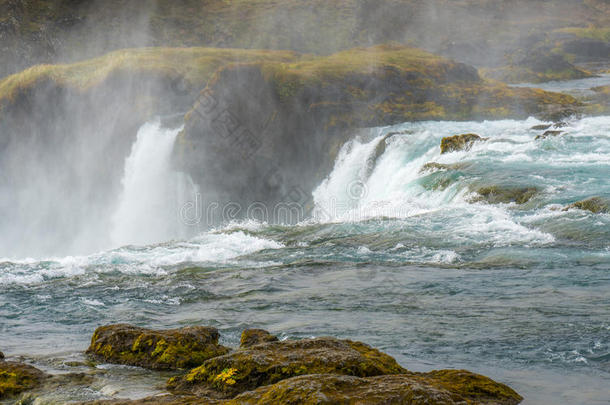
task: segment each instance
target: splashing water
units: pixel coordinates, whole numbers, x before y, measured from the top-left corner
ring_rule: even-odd
[[[365,341],[395,356],[406,367],[416,371],[452,367],[467,368],[507,383],[526,397],[525,403],[605,403],[610,375],[610,215],[562,209],[566,204],[592,196],[610,197],[610,116],[569,121],[561,136],[536,140],[535,119],[482,122],[423,122],[378,129],[343,146],[332,171],[313,193],[318,216],[297,226],[278,226],[253,222],[237,223],[187,239],[172,223],[183,192],[174,186],[182,181],[169,165],[169,152],[177,133],[150,122],[141,129],[125,167],[122,190],[113,220],[112,240],[123,247],[91,255],[34,260],[0,260],[0,346],[6,354],[26,354],[33,363],[53,369],[76,371],[65,366],[66,360],[78,359],[96,325],[114,322],[131,322],[153,327],[174,327],[192,323],[218,326],[226,344],[236,345],[244,327],[263,327],[283,337],[332,335]],[[484,186],[531,187],[537,191],[526,203],[489,203],[478,198],[477,190]],[[490,139],[464,151],[440,154],[440,138],[470,131]],[[113,382],[120,395],[128,396],[130,383],[144,378],[131,370],[122,384]],[[75,398],[85,400],[113,396],[83,390]],[[431,161],[445,166],[422,170]],[[149,376],[150,388],[158,381]]]

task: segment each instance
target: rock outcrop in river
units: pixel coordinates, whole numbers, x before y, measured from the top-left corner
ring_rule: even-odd
[[[515,391],[486,377],[463,370],[442,370],[423,373],[413,373],[403,368],[391,357],[363,343],[326,337],[310,339],[277,341],[274,336],[263,330],[246,330],[242,335],[242,341],[247,343],[227,354],[215,356],[206,361],[202,365],[169,380],[168,387],[175,395],[162,395],[139,400],[97,401],[90,404],[283,404],[325,404],[350,403],[383,404],[389,403],[404,404],[450,404],[510,405],[517,404],[523,399]],[[96,330],[92,342],[99,340],[101,334],[113,341],[133,340],[133,331],[142,329],[124,325],[113,325]],[[146,331],[147,336],[177,336],[177,331]],[[157,356],[154,352],[142,352],[142,361],[146,364],[154,363]],[[134,364],[127,357],[115,356],[108,359],[122,364]],[[259,342],[254,341],[255,336],[259,338]]]

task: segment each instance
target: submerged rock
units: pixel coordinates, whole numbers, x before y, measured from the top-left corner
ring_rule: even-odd
[[[20,363],[12,362],[0,361],[0,399],[10,397],[25,391],[33,389],[39,386],[48,376],[40,370],[32,366]]]
[[[261,405],[284,404],[371,404],[457,404],[505,404],[509,405],[518,404],[522,399],[518,394],[508,387],[483,376],[460,370],[444,370],[425,374],[388,375],[364,378],[352,376],[321,374],[295,377],[239,395],[226,404],[257,404]],[[453,379],[445,380],[445,375],[452,375]]]
[[[536,125],[532,127],[531,126],[531,130],[545,130],[549,129],[552,125],[553,124],[539,124],[541,125]]]
[[[570,209],[577,209],[589,211],[593,213],[610,213],[610,206],[609,201],[600,197],[593,197],[588,199],[587,199],[573,203],[565,207],[562,211],[566,211]]]
[[[443,164],[435,162],[430,162],[425,164],[421,167],[419,172],[422,173],[429,172],[444,171],[461,170],[471,166],[471,163],[465,162],[456,163],[452,164]]]
[[[99,327],[94,333],[87,353],[106,362],[138,366],[153,369],[167,369],[190,368],[198,366],[210,358],[228,353],[230,349],[218,344],[219,334],[216,328],[199,326],[168,330],[151,330],[124,324],[117,324]]]
[[[553,130],[549,130],[547,131],[546,131],[542,134],[535,137],[536,140],[540,139],[544,139],[548,137],[553,137],[558,136],[564,132],[562,131]]]
[[[441,140],[441,154],[449,153],[454,151],[469,150],[473,146],[475,142],[480,141],[484,141],[488,138],[483,138],[476,134],[470,134],[455,135],[450,137],[446,137]]]
[[[278,338],[267,331],[260,329],[248,329],[243,331],[241,336],[240,343],[240,348],[246,348],[262,343],[273,342],[278,341]]]
[[[363,377],[390,374],[398,374],[406,372],[393,358],[363,343],[347,340],[340,340],[329,337],[293,341],[273,342],[261,344],[208,360],[201,366],[192,370],[185,376],[170,379],[167,386],[172,392],[202,394],[214,397],[231,397],[243,392],[299,375],[330,373]]]
[[[513,202],[517,204],[523,204],[527,202],[540,191],[534,187],[513,187],[491,186],[485,186],[487,187],[481,187],[475,191],[479,195],[472,200],[474,201],[484,201],[491,204],[504,203],[509,203]]]

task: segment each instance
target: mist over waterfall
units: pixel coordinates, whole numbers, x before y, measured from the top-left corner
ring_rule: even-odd
[[[68,254],[81,255],[128,245],[139,245],[166,241],[191,236],[191,229],[179,217],[182,205],[195,198],[196,187],[185,174],[175,171],[171,166],[171,154],[180,128],[165,128],[158,119],[145,123],[137,132],[131,150],[126,159],[114,161],[120,169],[114,171],[115,179],[100,179],[92,172],[82,169],[86,159],[70,153],[71,159],[66,159],[61,156],[47,157],[48,162],[33,162],[22,174],[15,172],[13,182],[2,182],[0,200],[6,212],[14,212],[0,219],[0,257],[22,258],[27,257],[55,257]],[[83,143],[95,150],[96,137],[84,138]],[[103,202],[92,197],[92,190],[97,187],[96,193],[105,195]],[[79,181],[68,184],[74,177],[73,173],[79,173]],[[25,181],[17,181],[23,176]]]

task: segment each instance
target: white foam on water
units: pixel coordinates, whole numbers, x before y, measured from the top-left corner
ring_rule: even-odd
[[[429,162],[448,164],[483,161],[514,163],[538,160],[539,143],[534,142],[535,133],[530,134],[530,128],[540,121],[531,119],[524,121],[500,121],[480,123],[462,123],[440,122],[420,123],[402,126],[411,129],[411,134],[397,135],[387,140],[386,150],[377,160],[371,175],[367,178],[360,176],[366,169],[376,145],[384,134],[367,143],[355,139],[343,148],[330,175],[313,193],[316,206],[328,216],[321,219],[332,222],[356,222],[376,217],[407,218],[428,215],[446,217],[452,228],[443,230],[451,233],[451,237],[463,238],[474,241],[487,241],[496,246],[503,246],[515,243],[538,244],[552,243],[555,239],[552,235],[522,225],[511,211],[512,205],[503,204],[493,205],[469,202],[472,196],[460,179],[443,189],[432,190],[423,186],[422,179],[431,173],[420,173],[421,166]],[[441,155],[439,145],[442,137],[464,132],[475,132],[491,139],[477,143],[468,151],[460,151]],[[355,180],[361,182],[359,195],[352,192]]]
[[[7,262],[0,273],[0,285],[21,284],[25,285],[40,283],[52,279],[82,276],[89,273],[98,274],[117,272],[136,275],[165,276],[171,271],[171,267],[183,263],[207,263],[221,265],[229,263],[241,256],[268,249],[279,249],[285,246],[278,242],[245,234],[243,231],[231,231],[227,233],[208,232],[187,241],[160,244],[141,247],[134,247],[128,246],[110,251],[102,252],[87,256],[72,256],[60,258],[50,258],[39,262],[33,261],[25,265],[21,263]]]

